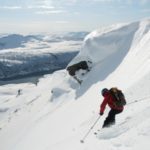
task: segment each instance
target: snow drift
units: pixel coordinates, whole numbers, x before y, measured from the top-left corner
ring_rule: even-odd
[[[16,90],[23,85],[6,85],[1,87],[0,94],[2,101],[1,110],[3,114],[1,118],[0,145],[3,150],[34,150],[90,150],[92,149],[97,150],[101,149],[105,150],[112,149],[125,150],[123,149],[142,150],[140,149],[149,150],[150,145],[149,142],[150,136],[149,132],[150,126],[150,121],[149,117],[150,111],[150,93],[150,49],[150,20],[144,20],[144,21],[120,25],[116,25],[99,30],[93,32],[86,37],[81,52],[72,60],[71,65],[82,60],[91,60],[93,63],[92,70],[83,77],[83,82],[81,86],[68,75],[66,70],[58,71],[51,75],[44,76],[36,86],[26,83],[23,87],[22,95],[16,97]],[[97,119],[99,111],[99,104],[101,103],[102,99],[100,92],[103,87],[111,87],[116,86],[122,89],[126,96],[128,104],[122,114],[118,115],[116,125],[108,130],[101,130],[96,137],[92,132],[95,130],[100,129],[109,109],[107,108],[105,113],[102,117],[86,140],[84,144],[81,144],[80,141],[85,134],[90,128],[94,121]],[[134,103],[135,100],[139,102]]]

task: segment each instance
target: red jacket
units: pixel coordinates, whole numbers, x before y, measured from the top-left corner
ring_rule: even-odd
[[[119,107],[114,104],[113,96],[108,92],[104,94],[104,99],[100,106],[100,113],[104,113],[105,108],[107,104],[108,104],[111,109],[122,110],[125,108],[123,106]]]

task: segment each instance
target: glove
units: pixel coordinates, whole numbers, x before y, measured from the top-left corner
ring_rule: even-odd
[[[98,114],[102,116],[103,114],[103,112],[101,112]]]

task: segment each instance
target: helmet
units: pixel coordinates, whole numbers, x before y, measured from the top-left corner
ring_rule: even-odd
[[[109,91],[107,88],[103,88],[105,89],[102,89],[101,94],[103,97],[105,93]]]

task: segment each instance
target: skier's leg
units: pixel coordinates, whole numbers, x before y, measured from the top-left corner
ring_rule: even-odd
[[[115,124],[115,115],[113,109],[111,109],[108,114],[108,115],[105,120],[103,125],[103,129],[104,127],[108,127],[114,122]]]
[[[103,127],[104,128],[105,127],[109,127],[110,125],[114,125],[115,123],[115,118],[116,114],[118,114],[122,112],[122,110],[119,110],[111,109],[107,117],[104,122]]]

